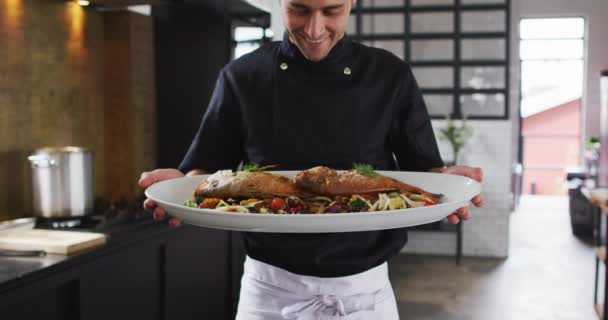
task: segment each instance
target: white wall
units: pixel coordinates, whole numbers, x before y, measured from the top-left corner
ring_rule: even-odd
[[[513,138],[512,122],[509,120],[491,121],[468,120],[468,124],[473,127],[473,135],[462,152],[461,162],[467,165],[481,167],[484,171],[483,191],[484,205],[480,208],[471,207],[472,218],[465,222],[463,229],[463,254],[467,256],[496,257],[508,257],[509,227],[509,220],[513,205],[513,198],[511,190],[511,166],[514,155],[511,147]],[[406,253],[452,255],[456,253],[456,239],[454,233],[426,232],[411,231],[409,238],[409,242],[402,251]],[[451,159],[451,149],[446,141],[438,140],[441,154],[444,159]],[[437,137],[438,130],[446,124],[444,120],[434,120],[433,125]]]

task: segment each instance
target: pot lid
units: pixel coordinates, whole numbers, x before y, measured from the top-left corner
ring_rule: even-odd
[[[87,148],[83,147],[75,146],[61,146],[59,147],[46,147],[40,148],[35,150],[35,153],[81,153],[90,152],[91,150]]]

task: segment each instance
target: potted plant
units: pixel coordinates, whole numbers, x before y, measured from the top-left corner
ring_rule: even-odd
[[[455,165],[459,163],[459,158],[460,152],[466,143],[468,139],[473,135],[473,129],[466,122],[466,115],[459,126],[455,125],[454,121],[451,119],[450,115],[446,115],[446,126],[440,129],[439,136],[441,140],[447,140],[450,144],[452,148],[453,154],[453,161],[445,163],[448,165]]]

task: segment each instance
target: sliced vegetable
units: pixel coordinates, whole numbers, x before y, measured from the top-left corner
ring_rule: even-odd
[[[221,207],[231,206],[223,200],[220,200],[217,206],[216,205],[216,209],[220,208]]]
[[[206,208],[215,209],[222,200],[218,198],[206,198],[200,203],[198,207],[201,208]]]
[[[297,205],[293,207],[290,207],[288,211],[291,213],[300,213],[302,209],[302,206],[301,205]]]
[[[196,202],[191,200],[187,200],[184,204],[185,206],[193,208],[197,208],[198,206]]]
[[[388,206],[389,210],[403,209],[406,208],[406,204],[403,198],[401,197],[391,197],[388,203]]]
[[[242,206],[246,206],[253,203],[255,203],[261,201],[255,198],[248,198],[250,199],[240,201],[240,205]]]
[[[325,208],[324,212],[327,213],[339,213],[341,210],[341,206],[337,203],[332,203],[326,208]]]
[[[250,211],[246,208],[242,206],[238,206],[234,205],[236,206],[224,206],[216,208],[218,210],[226,212],[232,212],[249,213]]]
[[[355,212],[359,212],[364,211],[370,207],[366,202],[366,201],[359,199],[361,198],[357,198],[353,201],[349,202],[348,207],[350,211]]]

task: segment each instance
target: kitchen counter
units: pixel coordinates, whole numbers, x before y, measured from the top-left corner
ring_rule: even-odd
[[[155,236],[161,233],[175,231],[164,223],[155,221],[150,218],[146,218],[136,221],[125,221],[122,223],[109,226],[100,230],[90,230],[96,232],[102,232],[108,236],[106,244],[68,256],[64,255],[48,254],[43,257],[0,257],[0,294],[6,290],[10,290],[13,286],[22,284],[29,281],[34,281],[39,277],[45,276],[45,274],[59,272],[64,268],[68,268],[74,265],[96,259],[99,256],[105,255],[126,246]]]
[[[108,235],[106,244],[69,256],[49,254],[43,257],[0,257],[0,313],[3,319],[128,319],[228,319],[233,317],[236,302],[234,284],[230,264],[231,255],[229,249],[233,236],[228,232],[191,226],[169,227],[166,222],[158,222],[148,218],[114,223],[93,231],[102,232]]]

